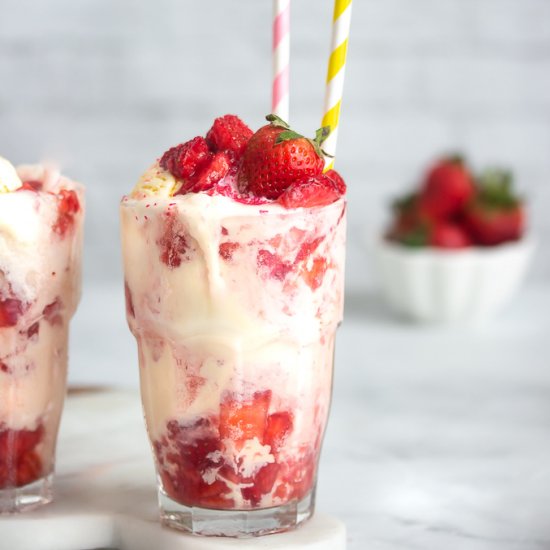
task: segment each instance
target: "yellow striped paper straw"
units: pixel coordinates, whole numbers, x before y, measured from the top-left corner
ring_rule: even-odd
[[[328,67],[324,108],[324,114],[321,126],[330,126],[331,130],[329,136],[323,144],[323,150],[334,157],[336,149],[338,129],[343,91],[351,16],[352,0],[335,0],[334,7],[331,48],[331,52]],[[334,158],[327,158],[325,170],[331,169],[334,165]]]

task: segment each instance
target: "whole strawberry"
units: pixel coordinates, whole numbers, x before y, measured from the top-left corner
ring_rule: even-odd
[[[310,140],[291,130],[287,124],[275,115],[268,115],[266,118],[270,123],[257,131],[248,141],[237,176],[240,190],[271,199],[278,199],[285,190],[297,181],[301,181],[321,175],[324,167],[324,158],[321,149],[322,143],[330,131],[328,127],[318,130],[314,140]]]
[[[525,212],[523,202],[512,190],[512,174],[506,171],[493,169],[483,173],[478,181],[476,197],[467,208],[465,214],[465,223],[476,244],[484,246],[493,246],[506,242],[520,239],[524,233],[525,225]]]
[[[465,206],[473,195],[475,190],[473,179],[465,163],[459,156],[442,159],[429,170],[419,196],[419,206],[424,215],[434,220],[448,219],[458,214]]]

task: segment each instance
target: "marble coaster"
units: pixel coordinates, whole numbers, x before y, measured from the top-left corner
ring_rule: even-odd
[[[112,517],[96,514],[79,514],[59,516],[45,512],[39,512],[16,516],[0,516],[0,550],[82,550],[101,549],[134,550],[196,550],[254,549],[275,550],[346,550],[346,532],[344,524],[335,518],[318,514],[295,531],[249,539],[228,539],[213,537],[198,537],[161,527],[159,523],[123,516]]]
[[[0,550],[209,550],[242,549],[289,550],[344,550],[346,546],[346,528],[340,520],[319,513],[295,531],[248,539],[234,539],[210,537],[199,537],[162,527],[159,520],[155,474],[151,452],[143,424],[140,399],[136,392],[112,392],[77,395],[67,400],[61,428],[57,457],[57,472],[54,479],[54,502],[39,509],[18,515],[0,515]]]

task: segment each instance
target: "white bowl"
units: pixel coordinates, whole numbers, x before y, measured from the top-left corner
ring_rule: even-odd
[[[399,313],[416,320],[430,322],[476,321],[486,319],[503,307],[518,287],[526,272],[535,247],[534,241],[528,237],[520,241],[507,243],[493,247],[476,247],[452,251],[430,248],[410,248],[381,239],[376,245],[376,258],[382,289],[391,307]]]

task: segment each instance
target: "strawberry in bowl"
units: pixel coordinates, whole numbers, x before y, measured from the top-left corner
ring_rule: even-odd
[[[514,191],[511,172],[498,169],[487,170],[476,176],[461,156],[451,156],[439,160],[428,170],[418,188],[394,201],[392,220],[378,247],[378,263],[384,293],[389,303],[397,312],[414,319],[426,321],[439,321],[474,320],[488,317],[503,306],[518,286],[525,272],[533,250],[533,242],[526,235],[526,217],[524,200]]]

